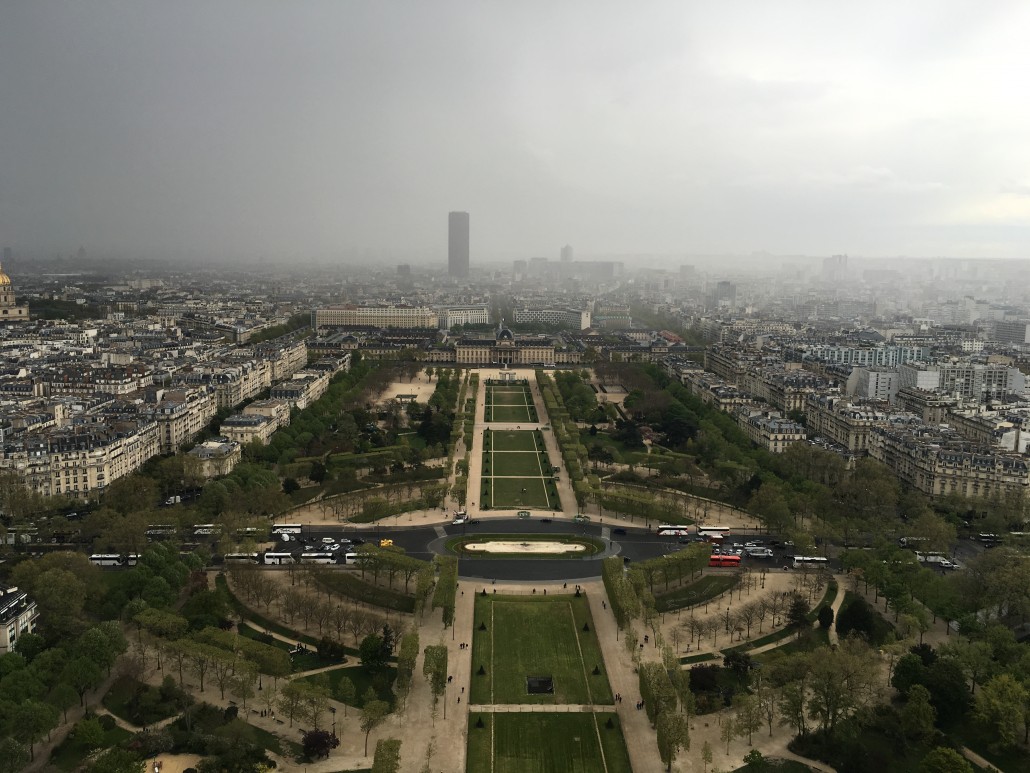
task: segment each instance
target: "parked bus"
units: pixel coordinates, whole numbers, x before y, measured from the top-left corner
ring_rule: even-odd
[[[302,524],[279,524],[272,527],[271,532],[273,535],[282,534],[301,534],[303,528]]]
[[[720,542],[730,536],[730,528],[722,526],[697,526],[697,535],[710,542]]]
[[[335,554],[328,552],[306,552],[300,554],[300,563],[321,564],[331,564],[336,563],[336,558]]]
[[[683,525],[659,525],[656,530],[657,536],[688,536],[690,533],[690,527]]]
[[[344,554],[344,563],[348,565],[352,565],[357,563],[359,559],[360,554],[353,552],[348,552]]]
[[[217,525],[212,523],[213,524],[197,524],[192,526],[193,534],[195,536],[219,534],[220,530]]]
[[[140,554],[130,554],[126,555],[116,554],[94,554],[89,556],[89,561],[96,566],[137,566]]]
[[[926,537],[903,537],[898,540],[899,545],[903,548],[915,549],[921,545],[930,541],[930,538]]]
[[[174,525],[166,524],[159,524],[157,525],[149,525],[145,531],[145,535],[150,538],[154,538],[174,536],[177,534],[177,530]]]
[[[256,553],[229,553],[224,555],[223,560],[227,563],[260,563],[260,554]]]
[[[820,567],[827,567],[829,564],[829,560],[824,557],[802,556],[793,556],[792,560],[794,568],[807,566]]]
[[[263,554],[263,563],[267,565],[272,565],[293,564],[295,561],[293,554],[280,552],[267,552]]]
[[[709,561],[709,567],[739,567],[741,563],[741,556],[730,554],[711,554]]]
[[[980,542],[986,545],[993,545],[998,543],[1001,541],[1001,537],[997,534],[993,533],[979,533],[975,539]]]

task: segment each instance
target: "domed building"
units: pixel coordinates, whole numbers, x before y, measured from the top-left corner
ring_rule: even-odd
[[[29,320],[29,310],[28,305],[17,305],[14,287],[10,278],[0,267],[0,324],[11,322],[23,322]]]

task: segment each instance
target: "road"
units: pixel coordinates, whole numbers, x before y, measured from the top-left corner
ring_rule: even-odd
[[[618,555],[632,562],[653,558],[683,548],[676,538],[657,538],[654,533],[642,528],[619,527],[614,535],[609,527],[596,523],[575,523],[566,518],[545,515],[526,519],[489,518],[460,525],[450,524],[433,527],[393,527],[363,528],[327,526],[305,526],[302,540],[277,544],[276,551],[297,552],[310,546],[313,551],[320,550],[323,536],[338,539],[358,537],[374,544],[381,539],[388,539],[413,557],[429,561],[434,555],[447,553],[444,545],[449,537],[478,534],[554,535],[571,533],[599,538],[607,544],[605,553],[586,558],[547,559],[539,558],[513,559],[460,559],[459,572],[461,577],[503,581],[535,581],[594,578],[601,575],[600,560],[608,555]]]

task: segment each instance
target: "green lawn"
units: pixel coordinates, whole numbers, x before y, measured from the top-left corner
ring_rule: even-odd
[[[544,479],[540,478],[490,478],[491,495],[489,503],[491,508],[524,508],[557,509],[558,502],[551,502],[548,496]]]
[[[489,457],[492,476],[511,477],[538,477],[549,476],[543,466],[539,453],[533,452],[495,452],[490,453]]]
[[[612,696],[586,598],[564,595],[545,597],[476,596],[470,699],[472,704],[566,704],[611,704]],[[531,694],[527,692],[525,679],[530,676],[551,677],[554,681],[554,694]],[[481,664],[486,674],[477,674]],[[582,630],[585,622],[590,630]],[[598,674],[592,673],[597,665]]]
[[[524,406],[531,405],[533,401],[528,389],[507,389],[492,387],[489,390],[489,397],[488,402],[492,402],[493,406]]]
[[[610,773],[632,773],[628,754],[617,715],[608,713],[588,714],[521,713],[480,714],[473,712],[469,717],[467,773],[595,773],[606,770]],[[483,727],[476,726],[481,718]]]
[[[502,422],[506,423],[515,422],[529,422],[533,420],[528,407],[522,406],[487,406],[485,416],[486,422]]]
[[[536,438],[537,432],[531,430],[489,431],[490,444],[489,449],[493,451],[540,451],[543,447],[543,443]]]
[[[668,593],[657,594],[655,600],[655,609],[659,612],[666,612],[697,605],[715,597],[736,586],[739,578],[736,574],[709,574],[700,577],[697,581]]]
[[[319,676],[327,677],[330,687],[330,694],[335,696],[337,685],[342,678],[349,678],[355,686],[355,700],[347,704],[359,708],[363,703],[363,696],[369,687],[376,689],[379,699],[388,702],[392,709],[396,700],[392,689],[392,685],[396,678],[397,669],[392,666],[388,667],[382,672],[383,676],[379,680],[375,680],[365,669],[359,666],[352,666],[327,671],[322,674],[303,677],[304,681],[316,681]]]

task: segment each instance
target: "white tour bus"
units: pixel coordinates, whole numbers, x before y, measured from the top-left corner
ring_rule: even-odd
[[[690,527],[683,525],[669,525],[659,525],[656,530],[657,536],[689,536],[690,532]]]
[[[194,536],[207,535],[213,535],[219,533],[220,530],[216,524],[194,524],[192,528]]]
[[[331,564],[336,563],[336,556],[330,552],[305,552],[300,554],[300,563],[319,564]]]
[[[271,532],[273,535],[280,534],[301,534],[303,528],[302,524],[280,524],[272,527]]]
[[[282,552],[267,552],[263,554],[263,563],[267,565],[272,565],[293,564],[295,561],[293,554]]]
[[[794,556],[792,559],[794,567],[813,566],[817,567],[822,566],[828,566],[829,561],[826,557],[804,556]]]
[[[355,552],[348,552],[344,554],[344,563],[349,565],[357,563],[359,558],[359,554]]]
[[[256,553],[229,553],[224,555],[224,561],[228,563],[260,563],[260,554]]]
[[[94,554],[89,556],[89,561],[96,566],[122,566],[126,565],[133,566],[137,565],[139,556],[136,554],[130,554],[126,557],[119,554]]]

